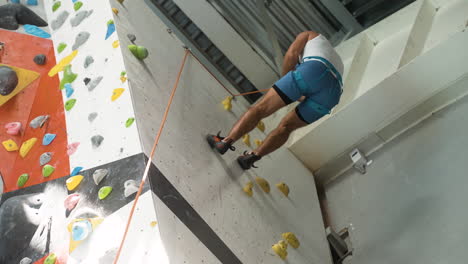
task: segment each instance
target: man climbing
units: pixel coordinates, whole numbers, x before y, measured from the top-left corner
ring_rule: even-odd
[[[341,58],[327,39],[323,35],[310,31],[299,34],[289,48],[284,58],[282,69],[282,78],[276,82],[260,101],[248,109],[233,127],[226,138],[219,135],[208,135],[207,140],[211,147],[216,149],[221,154],[226,153],[228,149],[235,150],[233,144],[243,136],[255,128],[258,123],[281,108],[295,101],[301,102],[296,108],[285,116],[277,127],[268,135],[263,144],[253,151],[245,153],[237,159],[240,166],[245,170],[255,167],[254,163],[264,156],[273,152],[285,143],[293,131],[316,121],[325,115],[330,113],[332,108],[338,104],[342,93],[342,76],[344,68]]]

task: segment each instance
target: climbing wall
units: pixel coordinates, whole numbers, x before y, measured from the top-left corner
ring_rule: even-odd
[[[112,263],[118,250],[138,183],[141,179],[146,161],[185,51],[179,39],[168,33],[167,28],[145,1],[96,1],[46,0],[42,3],[46,13],[50,36],[47,68],[39,72],[38,80],[54,80],[44,93],[37,89],[31,100],[45,99],[45,106],[33,112],[35,103],[26,104],[32,114],[20,118],[18,106],[4,113],[11,118],[2,122],[20,121],[27,132],[17,135],[18,145],[28,141],[31,150],[24,156],[37,161],[28,163],[32,171],[3,175],[4,181],[13,184],[9,192],[2,194],[0,203],[0,263],[79,263]],[[187,60],[159,147],[149,171],[149,185],[145,185],[128,232],[119,263],[283,263],[284,246],[279,240],[289,240],[287,263],[331,263],[330,255],[312,174],[285,148],[261,160],[259,169],[244,172],[236,165],[235,158],[265,138],[265,133],[257,129],[250,134],[250,144],[239,142],[237,151],[222,157],[212,152],[204,140],[205,135],[221,130],[225,133],[247,108],[247,102],[241,99],[232,102],[232,110],[226,111],[220,102],[228,96],[214,78],[190,55]],[[10,104],[20,104],[20,93],[10,99],[0,110]],[[289,236],[282,236],[290,231],[296,235],[300,245]],[[34,34],[49,38],[42,31],[34,30]],[[17,149],[8,154],[20,159]],[[2,140],[11,136],[1,130]],[[23,92],[32,91],[34,86],[28,85]],[[290,192],[276,187],[288,185]],[[37,142],[23,140],[36,136]],[[46,133],[46,144],[41,144]],[[58,102],[50,100],[53,94]]]
[[[56,46],[58,62],[74,52],[78,54],[70,63],[70,73],[60,72],[62,82],[63,99],[69,108],[66,112],[66,117],[68,128],[68,137],[70,144],[79,145],[73,155],[70,155],[70,163],[72,167],[90,168],[94,166],[130,156],[141,152],[137,128],[133,121],[133,108],[118,38],[114,32],[113,13],[107,1],[79,1],[64,0],[60,1],[46,1],[46,9],[52,31],[52,38]],[[63,86],[67,79],[74,80],[69,86]],[[57,3],[62,3],[54,12],[51,7]]]
[[[173,244],[182,256],[175,263],[284,263],[282,259],[272,250],[272,246],[282,239],[282,233],[294,232],[302,245],[296,249],[289,245],[286,263],[331,263],[330,255],[312,174],[286,149],[282,149],[258,162],[259,168],[244,173],[234,159],[244,151],[256,147],[255,141],[264,139],[266,135],[257,128],[250,135],[250,147],[241,141],[236,144],[237,151],[221,156],[211,150],[204,139],[206,134],[221,131],[224,136],[236,120],[247,108],[248,104],[240,98],[232,102],[232,110],[226,111],[221,103],[228,95],[218,82],[189,54],[153,163],[156,172],[150,173],[151,187],[157,196],[154,200],[160,222],[167,222],[159,225],[161,232],[170,232],[170,220],[160,214],[165,205],[180,219],[217,260],[200,252],[187,256],[183,241],[189,234],[177,231],[182,238]],[[121,43],[132,91],[137,122],[145,153],[149,154],[172,88],[174,84],[185,53],[184,45],[168,28],[157,15],[150,1],[127,1],[122,5],[116,1],[111,1],[113,7],[120,11],[115,20]],[[149,56],[142,60],[133,55],[126,47],[133,44],[144,47],[149,51]],[[286,197],[275,185],[282,182],[286,183],[291,190]],[[256,181],[259,177],[269,182],[270,191],[266,193]],[[249,189],[249,181],[252,187],[252,197],[243,188]],[[134,34],[136,38],[127,38],[127,34]]]
[[[42,38],[8,31],[0,29],[1,40],[4,44],[0,65],[6,65],[14,67],[20,79],[24,78],[24,84],[19,83],[17,88],[12,93],[19,93],[6,101],[9,96],[2,96],[3,104],[0,108],[0,124],[1,128],[0,141],[4,143],[0,150],[0,172],[3,178],[4,191],[11,191],[19,188],[17,181],[20,175],[27,174],[29,178],[24,187],[30,186],[68,174],[70,169],[66,152],[67,148],[67,134],[62,97],[60,91],[53,88],[58,86],[59,82],[58,76],[52,77],[47,76],[47,72],[55,65],[55,59],[52,41]],[[53,153],[53,158],[47,163],[57,169],[48,177],[43,177],[39,159],[43,153]],[[29,123],[39,116],[48,115],[49,118],[42,127],[32,128]],[[43,54],[48,58],[45,65],[37,65],[33,60],[35,55]],[[23,157],[19,152],[20,148],[26,150],[27,142],[37,141],[28,153],[23,152]],[[57,136],[51,144],[45,146],[43,140],[47,134]],[[12,127],[7,130],[6,126]]]
[[[0,142],[5,142],[0,149],[0,174],[2,178],[4,193],[0,197],[0,263],[112,263],[124,232],[124,227],[139,183],[143,174],[146,158],[142,151],[134,116],[126,72],[110,6],[107,1],[40,1],[35,5],[15,5],[13,14],[29,7],[48,22],[37,27],[20,26],[10,31],[0,29],[0,41],[3,45],[0,51],[0,66],[7,66],[15,72],[20,82],[8,96],[0,96]],[[145,184],[127,239],[128,245],[121,254],[120,263],[147,263],[152,262],[169,263],[160,236],[150,190]],[[0,6],[0,13],[11,8],[12,4]],[[29,0],[25,1],[21,4],[32,4]],[[39,53],[45,56],[35,58]]]

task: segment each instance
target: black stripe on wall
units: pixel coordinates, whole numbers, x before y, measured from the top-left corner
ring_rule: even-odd
[[[164,203],[191,231],[223,264],[237,264],[242,263],[237,257],[215,232],[202,218],[184,197],[176,189],[154,164],[152,164],[148,176],[151,189]]]

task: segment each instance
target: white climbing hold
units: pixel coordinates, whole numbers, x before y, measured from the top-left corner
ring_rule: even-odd
[[[42,115],[33,119],[30,123],[30,127],[34,129],[36,129],[43,126],[48,119],[49,119],[49,115]]]
[[[30,258],[26,257],[22,259],[19,264],[31,264],[32,262],[32,260]]]
[[[93,178],[96,185],[100,185],[98,184],[108,175],[109,171],[106,169],[97,169],[93,174]]]
[[[40,157],[40,165],[43,166],[51,161],[52,157],[52,153],[50,152],[45,152],[47,153],[43,153]]]
[[[133,194],[137,192],[139,188],[139,187],[136,181],[132,180],[127,180],[124,184],[124,193],[125,197],[128,197]]]

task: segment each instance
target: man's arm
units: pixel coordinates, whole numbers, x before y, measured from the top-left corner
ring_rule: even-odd
[[[310,31],[300,33],[295,40],[290,46],[288,50],[285,55],[282,68],[282,76],[286,75],[286,74],[294,68],[298,61],[300,55],[302,54],[306,44],[308,40],[313,38],[318,35],[317,33]]]

